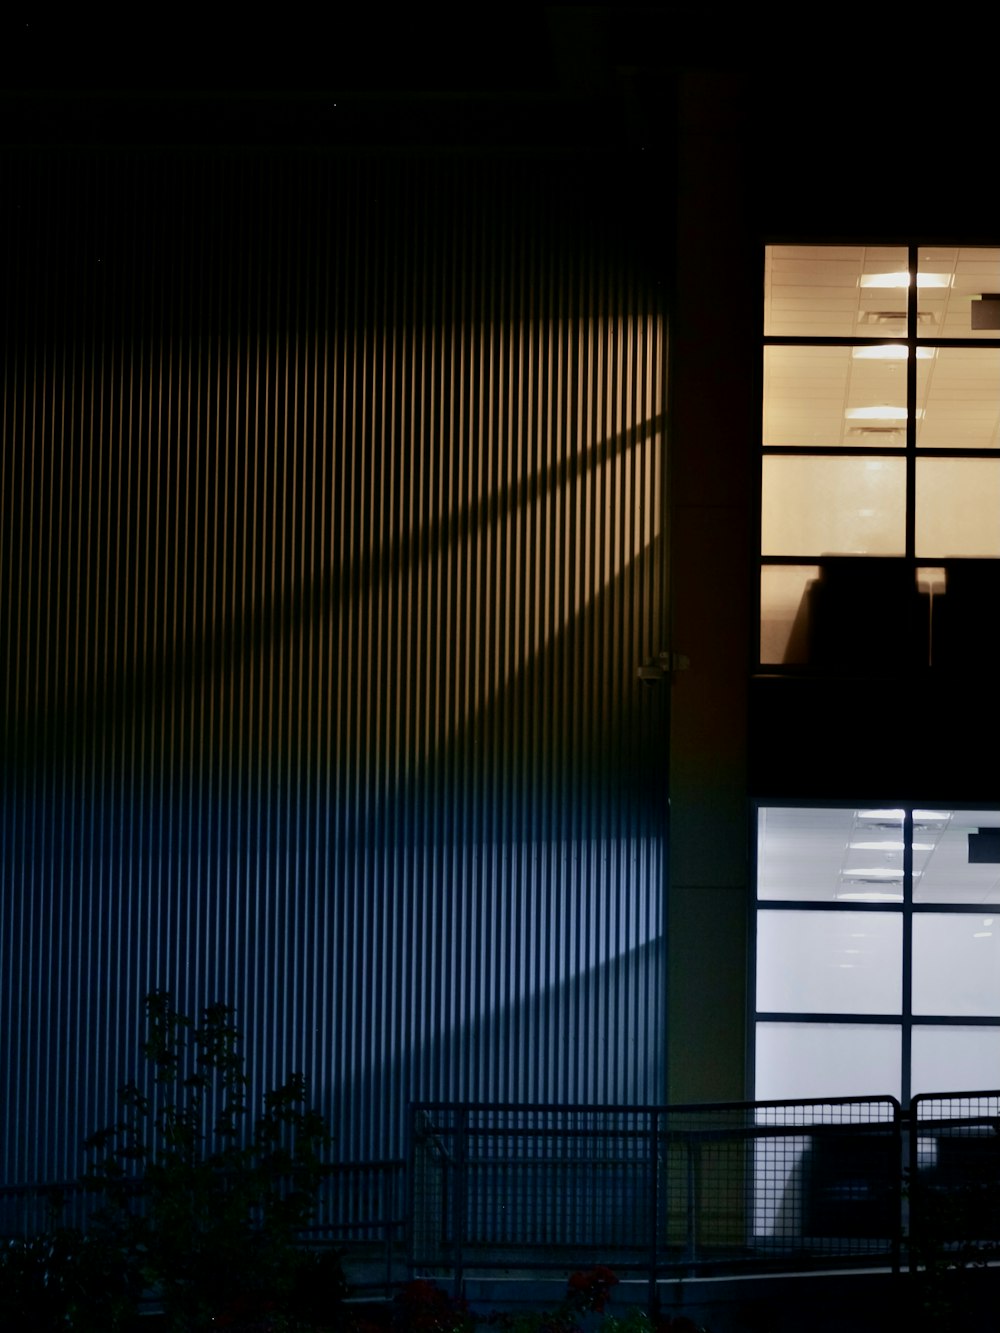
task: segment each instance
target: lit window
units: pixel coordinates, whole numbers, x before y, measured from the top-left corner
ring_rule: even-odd
[[[983,605],[1000,599],[1000,247],[767,246],[765,258],[761,510],[761,664],[823,668],[961,666],[975,656]]]
[[[755,1099],[889,1094],[906,1101],[915,1093],[1000,1088],[1000,811],[900,806],[863,808],[763,806],[758,811],[755,976]]]

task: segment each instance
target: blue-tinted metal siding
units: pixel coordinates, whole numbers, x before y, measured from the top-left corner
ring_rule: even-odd
[[[596,206],[579,164],[83,154],[5,161],[0,597],[3,776],[0,851],[2,1180],[26,1181],[74,1175],[82,1136],[114,1115],[114,1089],[136,1069],[143,992],[167,986],[190,1011],[218,998],[237,1006],[257,1089],[301,1068],[332,1117],[343,1157],[397,1157],[409,1098],[654,1101],[664,1096],[663,824],[666,690],[639,684],[636,668],[664,646],[664,327],[654,290],[632,264],[622,210]]]

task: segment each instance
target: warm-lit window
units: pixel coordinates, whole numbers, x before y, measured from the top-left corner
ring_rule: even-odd
[[[976,610],[1000,598],[1000,248],[773,245],[765,253],[761,513],[761,664],[828,668],[960,666],[974,653],[983,622]]]
[[[906,1102],[913,1093],[1000,1088],[1000,811],[900,806],[839,808],[767,805],[758,809],[755,998],[755,1095],[757,1099],[890,1094]]]

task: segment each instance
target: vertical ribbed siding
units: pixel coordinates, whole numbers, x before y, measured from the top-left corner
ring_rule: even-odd
[[[113,1091],[136,1067],[141,995],[162,985],[191,1011],[218,997],[237,1006],[258,1088],[301,1068],[333,1119],[343,1157],[396,1156],[409,1098],[644,1102],[661,1098],[665,1031],[662,921],[666,692],[639,684],[635,669],[664,646],[664,333],[659,308],[628,262],[627,224],[593,208],[584,173],[554,164],[117,156],[10,160],[4,165],[6,301],[0,506],[0,628],[4,740],[0,871],[3,1181],[74,1175],[82,1136],[113,1115]]]

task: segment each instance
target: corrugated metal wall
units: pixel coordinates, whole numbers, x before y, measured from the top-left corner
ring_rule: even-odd
[[[663,1097],[663,845],[666,691],[639,684],[635,669],[664,645],[664,330],[656,294],[630,263],[625,199],[598,207],[586,163],[120,154],[8,158],[3,167],[5,273],[0,564],[3,766],[0,848],[2,1181],[68,1177],[80,1168],[79,1140],[114,1114],[114,1089],[136,1070],[142,994],[166,986],[189,1011],[217,998],[237,1005],[257,1088],[301,1068],[333,1120],[343,1157],[396,1156],[409,1097],[646,1101]]]

